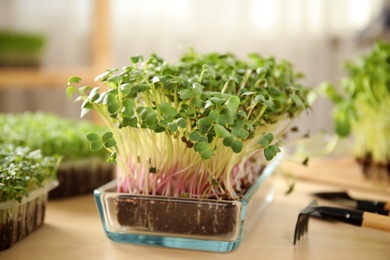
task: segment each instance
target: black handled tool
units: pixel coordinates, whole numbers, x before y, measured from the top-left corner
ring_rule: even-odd
[[[383,215],[390,215],[390,202],[382,201],[367,200],[357,199],[352,197],[346,192],[319,192],[312,195],[323,199],[335,201],[347,206],[360,210],[372,212]]]
[[[318,214],[322,217],[326,219],[330,219],[343,222],[352,225],[385,231],[390,233],[390,217],[364,211],[324,206],[318,206],[316,200],[313,200],[306,208],[299,213],[295,228],[294,237],[294,245],[296,241],[308,231],[308,224],[310,216],[314,213]]]

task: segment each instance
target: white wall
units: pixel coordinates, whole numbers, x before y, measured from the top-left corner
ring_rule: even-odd
[[[121,67],[127,63],[129,56],[141,54],[147,57],[152,51],[174,62],[185,47],[193,47],[199,51],[229,51],[241,56],[254,52],[286,59],[294,63],[296,68],[307,75],[303,83],[315,87],[324,80],[336,81],[342,74],[340,69],[341,61],[347,58],[352,58],[362,51],[354,46],[353,37],[377,15],[384,0],[203,0],[112,0],[111,5],[111,30],[110,40],[113,55],[112,64],[107,64],[108,67]],[[88,65],[91,58],[89,54],[91,22],[94,0],[1,0],[0,5],[0,28],[26,29],[44,32],[49,40],[43,66],[63,66]],[[324,100],[318,100],[309,117],[304,116],[298,122],[304,131],[316,132],[321,129],[331,131],[330,104]],[[23,97],[17,94],[21,98],[19,102],[13,102],[13,107],[0,105],[0,111],[24,110],[14,104],[26,104],[26,97],[30,103],[39,108],[39,102],[33,102],[31,99],[42,99],[42,94],[49,100],[65,98],[63,91],[48,91],[49,93],[40,93],[39,98],[33,93]],[[66,106],[66,102],[60,101],[61,108],[52,108],[59,113],[64,113],[64,105],[67,116],[78,116],[78,110]],[[2,91],[0,99],[4,99],[13,93]]]

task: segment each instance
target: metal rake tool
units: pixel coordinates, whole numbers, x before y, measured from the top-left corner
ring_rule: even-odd
[[[308,230],[308,225],[310,217],[316,214],[323,218],[343,222],[348,224],[362,227],[366,227],[380,230],[390,232],[390,217],[369,212],[358,210],[347,209],[334,207],[322,206],[318,206],[317,201],[313,200],[306,208],[299,213],[295,228],[294,237],[294,245]]]

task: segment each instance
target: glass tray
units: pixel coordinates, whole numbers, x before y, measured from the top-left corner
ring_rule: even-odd
[[[234,250],[248,233],[259,218],[266,207],[272,200],[277,187],[274,173],[282,157],[278,156],[268,164],[252,186],[242,199],[229,201],[205,199],[201,200],[186,198],[139,195],[132,195],[125,193],[118,193],[116,187],[116,179],[95,190],[94,195],[97,207],[106,235],[112,240],[118,242],[185,249],[221,252],[228,252]]]

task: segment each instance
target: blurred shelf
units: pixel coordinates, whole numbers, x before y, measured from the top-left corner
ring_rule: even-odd
[[[66,88],[68,79],[72,76],[78,76],[82,78],[81,85],[87,85],[96,84],[93,79],[98,75],[103,73],[106,66],[110,66],[111,54],[108,34],[110,34],[110,1],[104,0],[93,0],[93,7],[92,25],[91,36],[91,62],[90,66],[84,67],[75,67],[25,68],[27,69],[19,68],[0,68],[0,89],[22,88],[25,89],[48,88]]]
[[[71,67],[69,68],[61,67],[59,68],[28,68],[24,69],[0,68],[0,89],[19,88],[29,89],[36,88],[63,88],[67,87],[67,83],[68,79],[72,76],[78,76],[82,78],[81,85],[87,85],[96,84],[93,79],[98,75],[104,71],[96,72],[98,71],[88,67]]]

